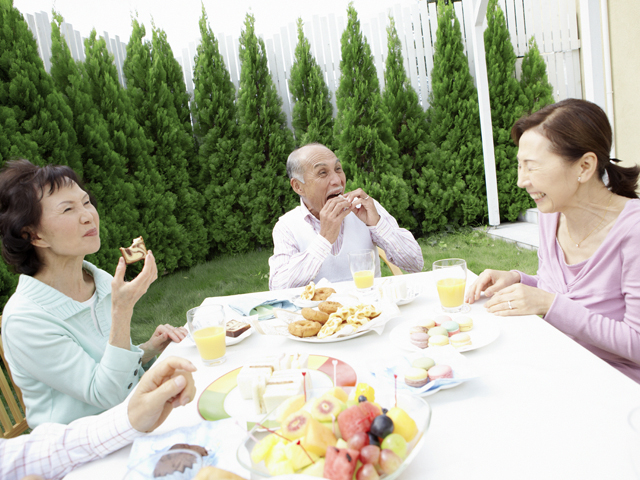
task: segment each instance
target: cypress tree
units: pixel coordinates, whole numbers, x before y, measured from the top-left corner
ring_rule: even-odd
[[[153,144],[146,137],[142,128],[136,121],[132,105],[127,93],[119,83],[117,71],[113,61],[113,56],[107,51],[105,40],[97,37],[94,29],[85,43],[85,72],[88,80],[93,101],[106,122],[113,145],[113,150],[127,160],[126,171],[130,182],[134,185],[136,204],[140,217],[134,236],[143,235],[148,248],[152,249],[160,272],[166,271],[170,272],[176,269],[181,255],[179,244],[183,238],[183,233],[174,216],[175,202],[175,195],[166,190],[164,181],[150,152]]]
[[[532,207],[534,203],[526,191],[517,187],[517,150],[510,137],[510,130],[520,112],[519,106],[524,104],[521,88],[515,76],[516,57],[507,27],[504,15],[496,0],[490,0],[487,10],[487,28],[484,33],[487,70],[491,108],[498,191],[499,203],[501,218],[511,221],[516,220],[519,214],[528,208]]]
[[[540,53],[535,39],[532,37],[529,42],[529,48],[523,59],[521,67],[521,76],[520,85],[523,93],[521,109],[523,114],[532,113],[549,104],[554,103],[553,92],[553,88],[548,81],[546,70],[546,65]]]
[[[74,126],[80,147],[84,173],[83,179],[88,189],[97,200],[101,220],[100,225],[101,247],[99,251],[87,259],[104,269],[113,270],[120,254],[118,247],[128,245],[136,235],[139,216],[136,205],[134,186],[126,180],[126,168],[127,160],[113,150],[107,123],[93,102],[87,77],[84,71],[84,64],[73,60],[69,47],[59,31],[63,18],[54,12],[51,37],[52,41],[51,75],[59,91],[63,93],[67,102],[73,113]]]
[[[385,72],[385,89],[383,93],[383,100],[388,110],[393,134],[398,143],[398,152],[403,172],[403,178],[410,187],[410,197],[412,205],[415,201],[417,176],[424,165],[424,158],[418,155],[418,149],[421,143],[427,141],[428,133],[425,113],[419,102],[418,96],[411,85],[404,68],[403,59],[402,45],[397,33],[394,18],[389,16],[390,24],[387,29],[388,39],[388,53]],[[412,216],[413,223],[410,227],[415,230],[417,211]]]
[[[208,252],[207,234],[201,214],[204,205],[203,196],[191,186],[189,174],[189,160],[195,155],[192,135],[186,132],[185,124],[181,121],[175,104],[182,105],[183,99],[175,100],[175,96],[187,91],[183,81],[178,81],[175,73],[170,76],[166,73],[180,68],[173,56],[164,31],[153,28],[151,44],[142,41],[145,31],[134,18],[133,22],[133,32],[127,47],[127,58],[124,64],[124,71],[127,78],[127,91],[130,96],[138,122],[142,125],[146,135],[153,143],[152,154],[168,191],[176,194],[176,206],[174,214],[178,222],[182,227],[178,246],[180,250],[179,267],[189,267],[203,260]],[[168,82],[169,77],[173,83],[173,92]],[[148,67],[150,63],[150,68],[146,71],[140,66]]]
[[[272,233],[273,227],[280,216],[295,206],[296,197],[286,176],[286,159],[293,149],[293,136],[286,124],[286,117],[282,109],[282,100],[278,95],[268,70],[266,51],[264,41],[255,35],[255,17],[247,13],[245,21],[245,27],[240,36],[240,55],[241,71],[238,107],[241,143],[240,164],[242,169],[250,175],[245,188],[240,194],[241,204],[248,219],[253,239],[260,246],[272,245]]]
[[[0,0],[0,167],[9,159],[23,157],[37,164],[67,164],[82,176],[82,165],[73,124],[72,112],[61,94],[56,91],[52,78],[46,73],[43,63],[38,54],[37,44],[22,15],[13,5],[12,0]],[[15,289],[17,276],[9,274],[6,264],[0,261],[0,309]]]
[[[424,232],[436,231],[447,225],[463,225],[481,220],[487,213],[486,196],[477,93],[463,49],[461,29],[452,3],[446,4],[442,0],[438,2],[438,22],[433,69],[431,74],[432,88],[427,119],[429,126],[429,141],[420,146],[418,155],[423,156],[426,164],[422,169],[422,175],[416,179],[417,191],[419,200],[416,206],[423,214],[422,228]]]
[[[323,72],[310,52],[310,45],[308,39],[304,36],[302,19],[298,18],[297,22],[298,34],[298,41],[295,51],[295,59],[291,69],[289,89],[294,102],[292,121],[296,142],[299,146],[314,142],[318,142],[333,150],[333,107],[331,103],[331,95],[325,81]]]
[[[203,5],[199,24],[201,36],[201,41],[197,49],[193,74],[194,84],[194,99],[192,106],[194,129],[199,146],[200,175],[198,179],[198,189],[203,193],[205,200],[205,223],[208,227],[208,231],[212,252],[217,253],[234,253],[247,251],[251,242],[247,222],[239,201],[241,191],[247,180],[246,172],[238,166],[240,145],[235,100],[235,89],[219,49],[218,43],[207,21],[206,12]]]
[[[403,179],[403,170],[398,157],[398,144],[392,133],[388,109],[383,101],[370,47],[360,29],[360,25],[355,8],[350,4],[348,8],[348,21],[347,26],[341,37],[341,77],[336,96],[338,111],[334,127],[334,139],[337,149],[336,155],[341,159],[348,179],[347,189],[362,187],[370,195],[382,202],[384,206],[396,219],[401,226],[410,228],[414,226],[413,218],[409,211],[409,187]],[[392,185],[394,190],[387,191]]]

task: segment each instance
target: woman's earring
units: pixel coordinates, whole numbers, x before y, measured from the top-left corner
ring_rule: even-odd
[[[580,182],[581,181],[581,177],[579,176],[578,178],[578,182]]]

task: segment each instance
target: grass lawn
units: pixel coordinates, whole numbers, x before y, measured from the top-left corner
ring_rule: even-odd
[[[268,290],[268,277],[269,273],[268,260],[272,250],[263,250],[235,256],[226,256],[158,279],[136,305],[130,334],[135,345],[148,340],[158,324],[168,323],[175,326],[183,326],[186,321],[186,311],[201,304],[206,297],[220,296]],[[478,274],[487,268],[507,270],[517,269],[533,275],[537,270],[537,255],[535,251],[520,249],[513,244],[491,238],[482,231],[474,230],[465,230],[460,232],[447,234],[439,234],[419,240],[425,261],[425,271],[430,271],[433,261],[444,258],[466,258],[470,270]],[[383,264],[383,276],[392,275],[387,266]]]

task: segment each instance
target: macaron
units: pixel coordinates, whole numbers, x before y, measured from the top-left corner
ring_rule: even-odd
[[[428,332],[430,336],[437,335],[444,335],[448,336],[449,332],[444,327],[441,326],[430,328]]]
[[[428,375],[427,370],[420,368],[416,368],[412,367],[406,371],[404,376],[405,382],[408,386],[415,387],[421,387],[425,385],[428,381]]]
[[[456,319],[456,320],[459,325],[460,329],[460,332],[465,332],[470,331],[473,327],[473,321],[470,317],[466,316],[461,316]]]
[[[450,337],[450,341],[451,345],[457,348],[472,344],[471,337],[466,333],[459,333]]]
[[[436,321],[432,318],[425,318],[427,319],[422,319],[417,321],[416,324],[420,326],[425,327],[427,330],[436,326]]]
[[[452,318],[447,315],[438,315],[434,317],[434,320],[436,324],[436,326],[441,326],[444,322],[453,320],[452,319]]]
[[[453,372],[451,367],[447,365],[436,365],[428,370],[428,375],[431,380],[435,380],[443,378],[453,378]]]
[[[426,327],[418,325],[416,325],[411,327],[410,326],[409,332],[412,333],[427,333],[428,331],[428,329]]]
[[[429,337],[428,345],[429,347],[436,346],[441,346],[448,345],[449,343],[449,339],[448,335],[434,335]]]
[[[422,332],[415,332],[410,334],[410,342],[419,348],[423,349],[429,347],[429,341],[430,335],[426,333]]]
[[[459,324],[456,322],[451,320],[449,321],[442,323],[442,327],[446,329],[448,333],[448,336],[451,336],[455,334],[460,333]]]
[[[435,365],[435,361],[432,359],[428,357],[421,357],[414,360],[411,365],[415,368],[421,368],[427,370],[428,370]]]

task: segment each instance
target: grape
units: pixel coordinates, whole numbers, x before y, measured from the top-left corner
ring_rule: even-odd
[[[389,449],[391,450],[402,459],[406,458],[407,454],[407,443],[405,439],[401,435],[396,433],[393,433],[384,438],[381,444],[380,449]]]
[[[368,435],[369,440],[369,444],[372,445],[380,446],[380,442],[377,436],[369,432]]]
[[[380,465],[382,469],[385,474],[390,474],[397,470],[402,463],[402,459],[395,453],[391,450],[387,449],[382,449],[380,455]]]
[[[358,402],[361,403],[367,401],[367,397],[364,395],[360,395],[358,398]]]
[[[382,414],[384,415],[379,415],[374,418],[370,428],[370,432],[375,435],[379,437],[383,438],[393,432],[394,428],[394,424],[392,419],[386,415]]]
[[[351,449],[360,451],[364,446],[369,445],[369,437],[367,433],[362,432],[358,432],[350,437],[347,442],[347,446]]]
[[[380,478],[376,470],[372,464],[366,463],[358,470],[356,476],[356,480],[377,480]]]
[[[366,445],[361,450],[359,459],[363,462],[361,463],[377,465],[379,462],[381,448],[375,445]]]

